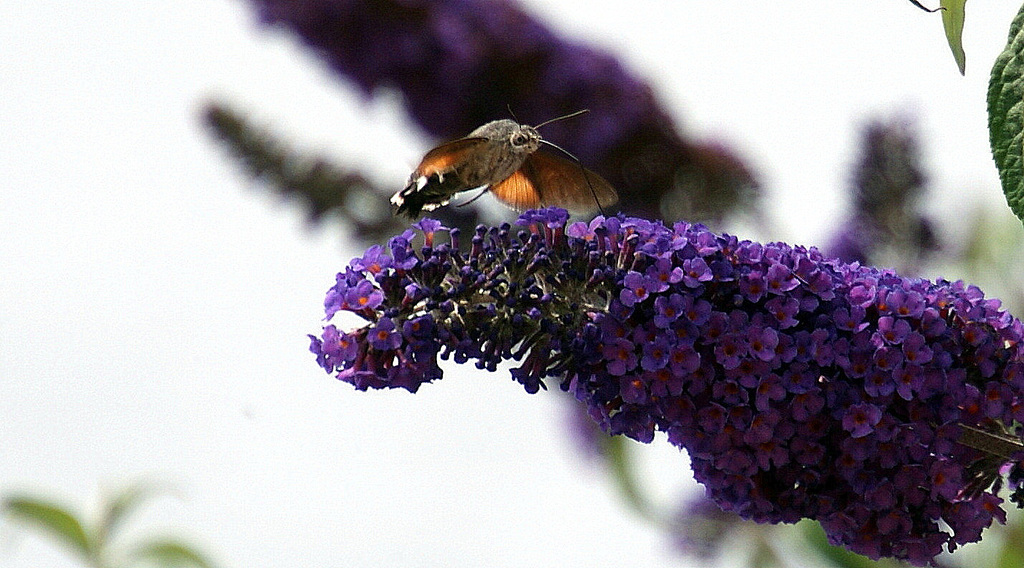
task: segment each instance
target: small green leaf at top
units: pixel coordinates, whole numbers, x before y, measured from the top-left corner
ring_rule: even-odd
[[[90,540],[82,524],[76,516],[62,507],[42,500],[24,496],[14,496],[4,499],[3,504],[3,512],[11,518],[41,527],[47,530],[84,559],[90,559],[94,551]]]
[[[927,7],[917,0],[909,0],[915,6],[929,13],[940,12],[946,37],[961,75],[965,74],[965,54],[962,44],[962,33],[964,25],[966,0],[940,0],[940,6],[933,9]]]
[[[1024,149],[1022,142],[1024,138],[1024,7],[1011,23],[1007,45],[996,59],[991,72],[987,98],[991,149],[999,174],[1003,190],[1010,208],[1018,218],[1024,220]]]
[[[962,35],[965,17],[965,6],[966,0],[940,0],[941,16],[946,38],[962,76],[965,72],[965,54],[962,43]]]

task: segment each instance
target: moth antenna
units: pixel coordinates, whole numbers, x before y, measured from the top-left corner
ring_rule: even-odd
[[[582,109],[572,113],[548,120],[534,127],[536,130],[543,126],[554,122],[566,119],[575,117],[589,112],[589,109]]]
[[[586,170],[579,159],[574,155],[568,151],[554,143],[541,138],[540,142],[548,145],[560,151],[569,157],[579,165],[581,173],[591,192],[599,211],[602,216],[606,215],[596,195],[596,190],[594,189]],[[562,118],[566,118],[581,114],[588,111],[585,109]]]
[[[543,145],[544,144],[548,145],[554,148],[563,153],[577,163],[582,166],[580,160],[574,155],[568,151],[554,143],[542,138],[540,141]]]
[[[511,105],[507,104],[506,106],[509,113],[517,124],[521,124],[512,109]]]

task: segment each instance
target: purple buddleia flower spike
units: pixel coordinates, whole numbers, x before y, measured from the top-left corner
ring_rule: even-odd
[[[328,313],[347,310],[369,322],[343,334],[330,324],[310,346],[321,366],[359,388],[416,388],[442,376],[436,359],[474,360],[479,368],[494,370],[501,361],[519,361],[511,377],[533,393],[554,377],[605,431],[648,442],[661,430],[671,443],[688,451],[694,475],[721,508],[760,523],[790,523],[806,517],[820,521],[832,542],[874,558],[886,556],[926,565],[942,552],[979,539],[983,528],[1006,519],[997,492],[1006,465],[1012,487],[1021,484],[1022,441],[1012,428],[1024,419],[1024,326],[975,288],[962,283],[905,278],[891,271],[826,259],[817,250],[777,243],[760,245],[684,223],[670,228],[645,219],[618,217],[565,226],[564,210],[527,212],[516,226],[479,227],[467,251],[437,237],[443,227],[420,222],[428,237],[406,233],[354,263],[328,295]],[[762,291],[749,287],[754,274],[764,282]],[[374,257],[382,250],[392,250],[393,262]],[[417,247],[411,243],[426,238],[434,244]],[[380,303],[365,283],[380,292]]]

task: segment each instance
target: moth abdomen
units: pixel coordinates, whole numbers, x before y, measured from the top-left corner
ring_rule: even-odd
[[[448,204],[453,195],[464,190],[464,183],[456,173],[452,172],[445,175],[437,174],[426,176],[421,176],[411,179],[405,188],[392,197],[391,202],[395,208],[395,215],[404,215],[411,219],[416,219],[424,211],[429,211]]]

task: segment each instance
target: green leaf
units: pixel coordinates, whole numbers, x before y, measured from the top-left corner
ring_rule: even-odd
[[[806,519],[798,523],[805,541],[811,546],[812,550],[822,557],[828,564],[837,568],[897,568],[904,565],[894,560],[888,559],[874,560],[830,544],[824,531],[818,523]]]
[[[156,539],[141,546],[133,553],[132,558],[139,563],[170,567],[191,566],[199,568],[212,568],[212,564],[197,551],[182,542],[171,539]]]
[[[946,37],[961,74],[965,74],[965,54],[962,44],[962,35],[965,17],[965,6],[966,0],[940,0],[941,16]]]
[[[151,484],[143,483],[135,483],[127,487],[107,500],[104,504],[97,530],[96,540],[99,546],[103,545],[121,525],[127,516],[140,506],[142,502],[157,492],[157,488]]]
[[[1018,218],[1024,219],[1024,156],[1022,152],[1022,131],[1024,127],[1024,54],[1024,7],[1011,23],[1007,45],[1002,53],[997,57],[992,69],[987,97],[989,118],[990,142],[993,155],[1008,204]]]
[[[998,555],[998,559],[995,563],[996,568],[1018,568],[1024,564],[1024,554],[1016,543],[1008,543],[1004,543]]]
[[[59,540],[86,559],[91,559],[93,552],[93,546],[81,522],[70,512],[60,506],[40,500],[23,496],[7,497],[3,503],[3,511],[12,518],[20,520],[43,528],[55,535]]]
[[[1024,565],[1024,526],[1021,526],[1021,519],[1018,514],[1016,517],[1011,519],[1003,528],[1001,536],[1002,546],[995,558],[997,558],[992,568],[1018,568]]]
[[[630,447],[634,442],[624,436],[609,436],[603,432],[599,432],[595,435],[601,436],[602,450],[607,463],[611,469],[611,476],[615,483],[619,492],[626,500],[631,509],[643,517],[656,521],[658,520],[653,508],[636,476],[635,470],[636,466],[630,452]]]

